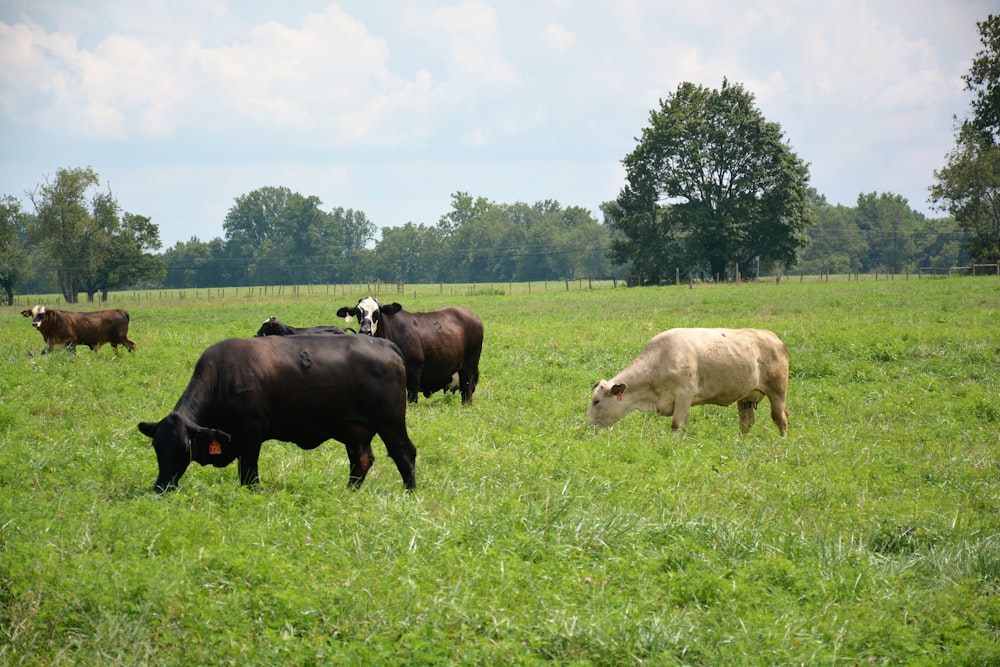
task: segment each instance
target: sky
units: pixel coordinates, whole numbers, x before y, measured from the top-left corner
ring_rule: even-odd
[[[928,189],[954,143],[955,118],[967,115],[971,98],[962,81],[981,45],[976,24],[997,9],[989,0],[700,0],[367,0],[363,2],[212,0],[0,0],[0,195],[16,196],[32,211],[25,193],[54,178],[57,170],[91,166],[125,211],[150,217],[167,249],[179,241],[224,237],[223,220],[237,198],[263,187],[281,187],[322,200],[321,208],[361,210],[378,228],[437,223],[458,191],[503,204],[551,200],[588,209],[601,222],[600,204],[615,199],[626,180],[621,160],[632,151],[653,110],[685,81],[717,89],[725,79],[750,91],[765,120],[779,124],[793,152],[810,165],[810,184],[832,204],[855,205],[860,193],[897,193],[928,218],[944,216],[928,202]]]

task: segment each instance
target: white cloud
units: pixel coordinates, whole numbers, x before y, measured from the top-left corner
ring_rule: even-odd
[[[458,4],[437,8],[417,20],[446,43],[450,55],[449,65],[460,87],[472,86],[477,90],[495,90],[499,87],[506,88],[516,85],[521,80],[516,69],[503,54],[498,33],[498,18],[494,9],[487,3],[477,0],[465,0]]]
[[[717,88],[725,77],[753,92],[767,120],[780,123],[795,150],[812,165],[815,186],[833,202],[851,203],[861,191],[892,190],[923,206],[931,176],[952,144],[951,118],[968,107],[960,81],[979,45],[975,24],[993,10],[982,0],[946,4],[920,0],[901,6],[860,0],[816,4],[783,0],[664,3],[658,0],[544,0],[534,3],[502,3],[489,0],[381,0],[372,4],[311,0],[276,5],[259,0],[87,0],[0,0],[0,193],[18,193],[57,168],[92,164],[134,212],[154,214],[166,241],[217,226],[234,197],[264,185],[282,185],[320,197],[328,204],[383,211],[376,224],[435,221],[427,208],[440,201],[437,216],[448,211],[450,194],[460,189],[499,200],[555,197],[565,204],[591,207],[615,197],[623,181],[619,161],[632,149],[653,107],[685,80]],[[407,206],[393,203],[403,189],[416,210],[400,220]]]
[[[553,23],[547,25],[541,32],[543,40],[554,50],[561,53],[566,52],[572,48],[576,41],[576,35],[565,27],[558,24]]]

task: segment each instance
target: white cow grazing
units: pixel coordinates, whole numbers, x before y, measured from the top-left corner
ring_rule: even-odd
[[[659,334],[651,339],[642,353],[626,368],[610,380],[602,380],[594,386],[588,417],[596,425],[611,426],[633,409],[672,416],[672,430],[686,426],[690,406],[712,404],[726,406],[738,402],[741,432],[746,434],[753,425],[756,406],[765,395],[769,400],[772,418],[783,437],[786,433],[788,424],[786,404],[789,364],[786,346],[773,332],[759,329],[675,328]]]

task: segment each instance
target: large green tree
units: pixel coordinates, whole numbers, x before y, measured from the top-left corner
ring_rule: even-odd
[[[353,276],[353,265],[368,242],[374,239],[375,227],[362,212],[338,207],[329,212],[322,211],[319,197],[302,195],[285,187],[264,187],[236,198],[224,221],[227,253],[233,261],[242,260],[249,269],[244,280],[267,284],[311,284],[344,280]]]
[[[965,77],[966,89],[974,93],[970,116],[957,124],[955,148],[945,157],[945,166],[934,174],[935,182],[930,189],[930,199],[941,209],[949,212],[960,227],[970,233],[964,245],[973,261],[987,263],[1000,262],[1000,15],[990,15],[987,20],[977,23],[983,48],[977,55],[969,72]]]
[[[725,80],[717,91],[685,81],[653,111],[635,150],[623,159],[627,181],[613,207],[605,207],[611,224],[622,235],[612,244],[612,261],[631,262],[637,279],[649,282],[673,277],[675,269],[710,271],[710,275],[724,277],[739,265],[745,273],[756,257],[762,269],[795,264],[798,251],[806,243],[808,167],[787,145],[779,124],[766,121],[748,91]]]
[[[23,246],[26,236],[27,222],[19,201],[8,194],[0,202],[0,288],[8,305],[13,305],[15,291],[27,280],[30,274],[29,257]]]
[[[149,252],[160,247],[158,227],[145,217],[123,212],[112,192],[99,190],[100,182],[98,174],[91,168],[59,169],[54,180],[49,180],[27,193],[37,212],[29,227],[29,240],[39,245],[45,258],[54,268],[59,289],[68,303],[76,303],[80,292],[85,292],[90,301],[98,291],[105,295],[109,289],[133,285],[144,280],[158,280],[162,275],[162,263]]]

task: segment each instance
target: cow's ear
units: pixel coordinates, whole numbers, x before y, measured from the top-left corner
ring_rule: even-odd
[[[356,308],[348,307],[340,307],[336,312],[337,316],[341,317],[346,319],[355,315],[356,311]]]
[[[628,385],[624,383],[614,384],[610,389],[610,393],[616,396],[620,400]]]
[[[32,316],[31,310],[27,309],[21,311],[22,316],[29,318]]]
[[[159,422],[140,422],[138,425],[138,430],[144,435],[152,439],[155,435],[159,426]]]
[[[207,427],[196,427],[193,431],[190,445],[192,458],[200,464],[205,465],[215,462],[223,462],[227,463],[234,458],[230,455],[230,447],[232,440],[230,434],[220,430]]]
[[[194,428],[193,437],[196,442],[208,445],[214,441],[222,445],[227,446],[231,443],[232,439],[231,435],[223,431],[208,427],[198,427]]]
[[[380,308],[381,311],[386,314],[393,315],[397,313],[402,310],[401,304],[395,302],[387,305],[381,305]]]

